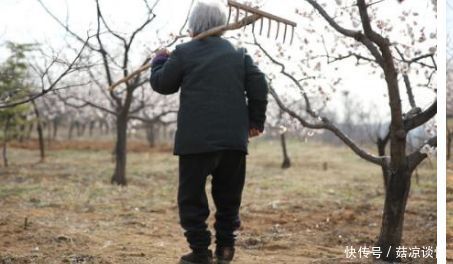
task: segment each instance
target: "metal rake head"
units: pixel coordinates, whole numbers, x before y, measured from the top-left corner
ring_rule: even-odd
[[[267,37],[270,38],[271,34],[272,20],[276,23],[277,27],[277,31],[275,35],[275,39],[278,40],[279,36],[279,33],[282,23],[284,26],[283,43],[285,43],[287,37],[288,27],[291,27],[291,37],[290,44],[293,43],[295,27],[298,25],[294,22],[257,9],[237,2],[232,0],[228,0],[229,11],[228,20],[228,25],[232,17],[234,11],[235,13],[235,17],[234,22],[238,22],[240,18],[241,11],[245,12],[245,17],[252,15],[256,15],[260,17],[260,27],[259,34],[262,35],[264,26],[264,20],[267,19],[268,21]],[[255,21],[252,25],[252,31],[255,32]]]

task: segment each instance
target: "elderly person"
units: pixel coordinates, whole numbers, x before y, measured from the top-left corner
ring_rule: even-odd
[[[216,254],[217,263],[229,263],[234,256],[235,231],[240,227],[239,210],[245,177],[248,138],[256,136],[263,132],[267,102],[268,89],[264,74],[259,70],[245,50],[236,48],[219,35],[199,40],[194,40],[177,46],[171,54],[165,50],[159,51],[152,63],[151,80],[152,89],[161,94],[172,94],[180,91],[180,108],[178,113],[177,128],[175,139],[174,154],[179,156],[179,176],[178,201],[180,222],[192,252],[181,257],[180,263],[186,264],[199,263],[212,263],[212,254],[209,248],[212,234],[208,231],[206,221],[210,212],[205,189],[207,177],[212,175],[212,195],[216,208],[215,218]],[[189,18],[189,30],[192,38],[209,29],[226,24],[226,14],[220,6],[212,3],[198,3],[193,9]]]

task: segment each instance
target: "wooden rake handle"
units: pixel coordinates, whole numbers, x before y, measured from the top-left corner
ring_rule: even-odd
[[[255,22],[262,17],[259,15],[255,14],[246,17],[239,21],[234,23],[221,26],[213,28],[209,30],[199,34],[192,39],[197,40],[203,39],[210,36],[217,35],[227,31],[239,29]],[[150,60],[151,56],[146,59],[144,64],[139,68],[130,73],[128,76],[124,77],[111,85],[108,89],[112,91],[121,84],[129,81],[137,75],[147,70],[151,67]]]

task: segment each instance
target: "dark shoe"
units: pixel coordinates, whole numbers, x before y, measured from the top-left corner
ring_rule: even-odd
[[[230,264],[233,259],[235,251],[235,249],[234,247],[224,246],[226,247],[218,246],[216,249],[215,253],[217,262],[215,263],[218,264]]]
[[[213,263],[213,259],[211,250],[206,250],[198,251],[194,251],[181,257],[179,264],[211,264]]]

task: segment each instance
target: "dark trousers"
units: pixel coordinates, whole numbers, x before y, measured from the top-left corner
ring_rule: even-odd
[[[239,211],[243,187],[244,187],[246,160],[245,153],[241,151],[231,150],[224,150],[216,152],[198,154],[182,155],[179,158],[179,178],[178,201],[180,221],[181,225],[185,231],[185,235],[189,244],[192,249],[203,249],[208,247],[211,242],[211,234],[207,227],[206,221],[210,213],[205,188],[207,176],[212,175],[212,195],[216,208],[214,228],[216,232],[216,244],[223,246],[234,246],[235,238],[235,231],[240,227]]]

